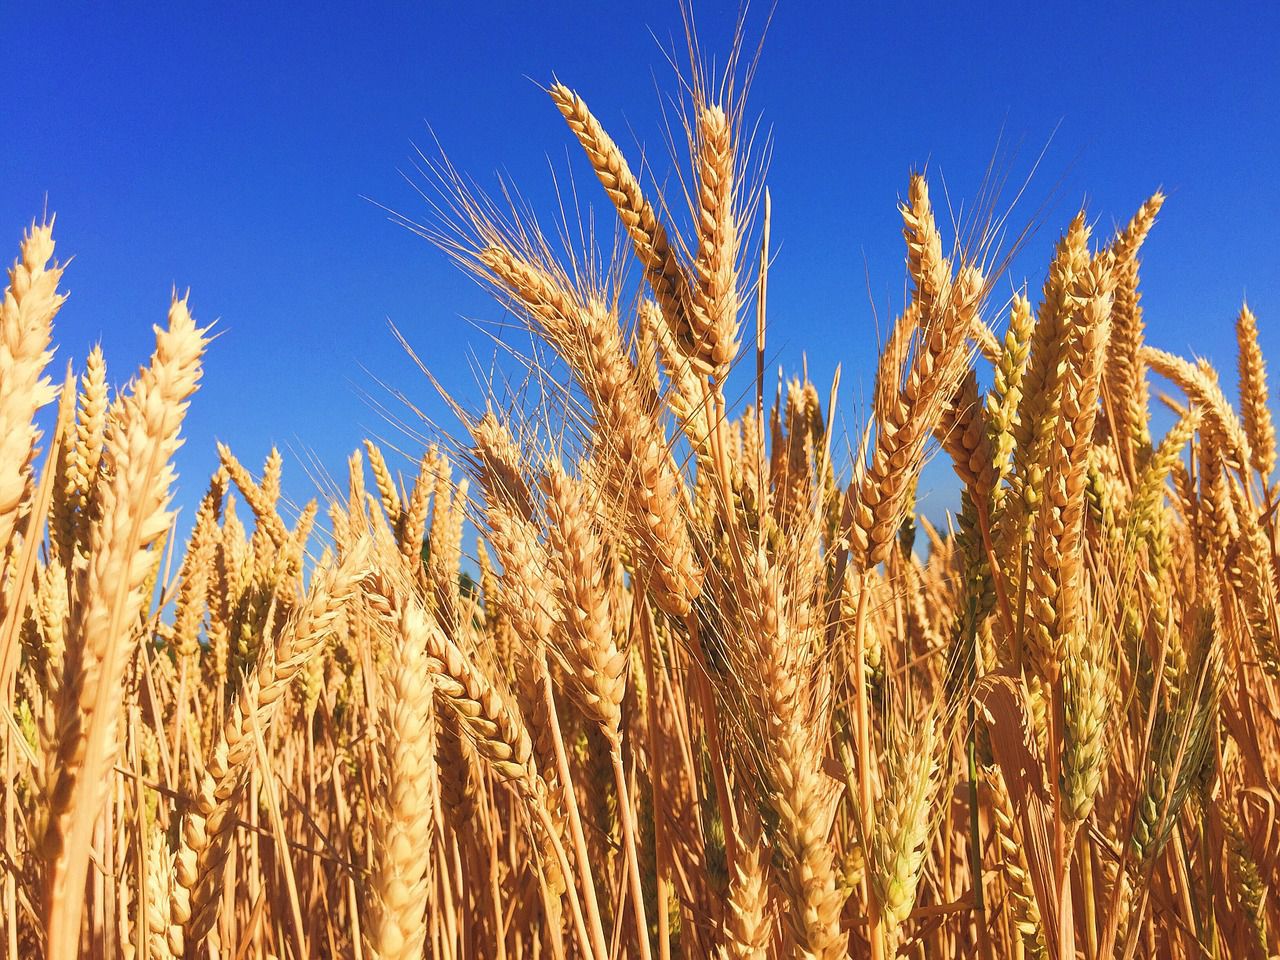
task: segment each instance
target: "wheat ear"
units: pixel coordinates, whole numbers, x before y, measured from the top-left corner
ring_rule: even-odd
[[[720,955],[726,960],[766,960],[771,936],[771,919],[768,912],[769,897],[767,868],[769,850],[756,834],[740,847],[734,862],[734,871],[730,881],[724,925],[724,939]]]
[[[949,263],[937,254],[940,246],[923,177],[912,177],[910,202],[902,208],[916,297],[881,358],[877,373],[875,414],[876,432],[866,463],[859,462],[859,472],[850,488],[849,510],[852,518],[855,570],[868,570],[888,557],[889,548],[907,512],[923,458],[924,447],[956,391],[968,365],[967,337],[983,294],[983,276],[973,268],[964,268],[955,283],[951,281]]]
[[[369,954],[377,960],[404,960],[422,956],[427,932],[428,883],[436,785],[432,663],[428,658],[428,625],[420,608],[406,604],[400,611],[383,690],[386,699],[381,723],[383,784],[374,792],[368,913],[362,929]]]
[[[134,651],[139,613],[145,599],[144,586],[152,568],[151,547],[164,535],[172,519],[167,507],[174,473],[170,460],[180,444],[179,430],[190,396],[197,388],[206,338],[191,316],[185,299],[173,299],[167,329],[156,328],[156,349],[149,367],[142,371],[109,428],[106,451],[110,481],[101,488],[101,515],[92,527],[90,561],[80,572],[68,633],[66,674],[57,709],[58,750],[52,755],[48,817],[42,848],[49,862],[48,949],[51,960],[73,956],[78,942],[82,899],[71,892],[81,888],[88,865],[90,836],[118,748],[118,718],[125,672]]]
[[[549,89],[552,99],[584,149],[599,180],[613,203],[633,243],[635,251],[669,328],[684,353],[694,356],[698,342],[689,321],[690,288],[683,269],[653,208],[643,195],[639,182],[631,171],[621,152],[578,95],[562,84],[556,83]]]
[[[1265,903],[1268,887],[1262,876],[1238,817],[1219,800],[1216,804],[1226,841],[1228,866],[1233,891],[1258,955],[1269,956],[1267,913]]]
[[[717,383],[722,383],[739,348],[738,301],[736,265],[739,230],[735,215],[735,159],[732,124],[722,108],[711,105],[700,110],[698,125],[699,135],[698,251],[694,262],[694,282],[690,315],[696,351],[689,359],[697,365],[699,372],[710,374]]]
[[[585,500],[583,484],[564,473],[557,460],[550,462],[546,476],[549,520],[549,549],[556,573],[553,581],[558,594],[561,632],[566,639],[565,651],[582,711],[600,726],[612,743],[620,736],[622,698],[625,691],[626,652],[618,649],[615,642],[609,589],[605,579],[605,554],[590,503]]]
[[[1109,261],[1101,257],[1075,276],[1069,293],[1072,310],[1062,321],[1063,346],[1053,435],[1038,464],[1040,505],[1034,519],[1032,579],[1036,599],[1029,612],[1032,627],[1026,638],[1028,654],[1041,677],[1052,684],[1058,677],[1064,645],[1078,628],[1082,617],[1084,500],[1089,448],[1092,444],[1103,361],[1110,328],[1110,315],[1114,282]]]
[[[1202,429],[1218,447],[1227,466],[1239,471],[1245,470],[1254,461],[1248,435],[1216,380],[1200,366],[1175,355],[1147,346],[1142,353],[1143,358],[1156,372],[1174,382],[1202,411],[1204,419]]]
[[[905,743],[891,743],[888,751],[884,795],[873,814],[873,827],[867,863],[876,892],[877,901],[892,939],[914,907],[921,870],[924,863],[933,797],[937,787],[939,738],[935,716],[924,717]]]
[[[1110,248],[1115,262],[1116,281],[1112,331],[1106,358],[1103,380],[1103,396],[1111,433],[1130,471],[1135,470],[1149,451],[1151,442],[1148,425],[1148,387],[1141,352],[1144,334],[1143,313],[1140,305],[1138,253],[1164,202],[1164,194],[1157,192],[1141,206],[1124,230],[1119,233]]]
[[[62,489],[56,491],[51,511],[50,525],[56,548],[69,566],[75,549],[85,549],[85,537],[89,530],[94,506],[91,500],[97,477],[105,432],[107,403],[106,364],[100,345],[95,345],[88,355],[77,404],[77,417],[73,439],[65,453],[66,461]]]
[[[602,960],[607,953],[598,922],[594,922],[589,933],[575,888],[564,883],[569,864],[559,839],[559,829],[549,803],[548,789],[537,769],[531,738],[518,709],[505,693],[492,683],[436,625],[432,623],[427,630],[427,653],[436,663],[436,690],[441,704],[455,716],[463,733],[495,776],[511,785],[525,802],[536,826],[536,835],[543,852],[544,865],[552,892],[567,891],[578,936],[586,954]]]
[[[1243,305],[1236,323],[1240,401],[1242,417],[1246,434],[1249,438],[1252,456],[1251,465],[1266,483],[1274,470],[1276,461],[1276,432],[1272,418],[1264,358],[1259,345],[1257,319],[1248,306]]]
[[[40,433],[33,421],[36,411],[54,399],[58,391],[43,373],[53,353],[49,350],[53,319],[66,297],[56,291],[63,271],[57,263],[50,264],[54,251],[51,222],[38,227],[33,225],[23,238],[20,257],[9,270],[9,280],[0,309],[0,562],[13,543],[22,504],[27,496],[31,473],[30,465]]]

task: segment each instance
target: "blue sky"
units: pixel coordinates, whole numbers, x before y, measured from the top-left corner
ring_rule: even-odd
[[[426,242],[392,223],[367,197],[417,218],[429,214],[399,171],[410,169],[413,141],[430,147],[428,123],[456,165],[490,187],[498,170],[512,177],[535,210],[555,213],[550,166],[587,176],[566,130],[538,85],[556,76],[580,92],[633,158],[641,145],[664,172],[660,95],[674,88],[663,50],[683,35],[678,5],[663,3],[324,4],[5,4],[0,11],[0,81],[7,95],[0,165],[0,226],[12,259],[22,227],[46,207],[58,214],[59,253],[77,257],[66,277],[72,296],[58,320],[59,363],[76,362],[101,338],[114,381],[123,383],[150,350],[150,324],[162,321],[171,286],[191,287],[194,312],[224,332],[209,351],[206,380],[188,419],[180,503],[192,504],[213,465],[215,437],[256,466],[273,442],[297,452],[311,450],[335,472],[364,434],[389,432],[362,394],[386,380],[438,414],[432,390],[388,333],[388,318],[400,327],[446,386],[476,401],[468,350],[487,356],[486,336],[462,319],[498,320],[502,312]],[[843,401],[851,428],[871,387],[877,314],[901,302],[903,253],[895,205],[910,169],[928,163],[936,195],[973,198],[999,140],[1017,183],[1049,144],[1014,222],[1027,223],[1047,198],[1057,198],[1011,272],[1037,286],[1054,239],[1082,202],[1103,233],[1161,185],[1171,196],[1145,251],[1144,300],[1152,343],[1211,357],[1234,387],[1233,315],[1246,294],[1260,318],[1264,349],[1280,357],[1280,181],[1273,173],[1280,141],[1280,17],[1270,5],[1165,5],[1129,11],[1116,4],[827,4],[779,0],[749,103],[776,140],[769,176],[777,257],[770,279],[771,348],[786,367],[798,370],[807,346],[809,369],[820,384],[843,362]],[[703,4],[696,13],[704,52],[728,49],[735,8]],[[311,492],[301,466],[290,458],[285,489],[298,498]],[[748,18],[755,38],[768,10],[759,5]],[[583,195],[602,207],[595,183],[580,178]]]

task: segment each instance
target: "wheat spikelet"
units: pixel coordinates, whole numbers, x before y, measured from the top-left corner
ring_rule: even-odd
[[[469,739],[463,736],[457,718],[451,713],[438,718],[436,739],[437,747],[436,755],[438,780],[442,805],[450,812],[449,821],[457,831],[466,828],[476,814],[480,800],[478,784],[479,773],[474,749]]]
[[[426,657],[432,660],[436,692],[441,701],[455,716],[461,729],[493,772],[527,797],[540,799],[545,787],[534,763],[532,741],[519,711],[504,692],[486,678],[480,670],[435,623],[427,621],[420,611],[408,613],[413,629],[420,633]],[[382,602],[389,603],[389,612],[396,615],[398,606],[411,611],[416,601],[403,597],[388,598],[384,587]]]
[[[1217,641],[1215,616],[1212,608],[1200,608],[1190,619],[1189,628],[1192,632],[1186,677],[1172,693],[1169,712],[1158,717],[1150,757],[1138,798],[1129,842],[1135,866],[1144,867],[1162,852],[1185,803],[1190,796],[1211,745],[1212,721],[1220,695],[1222,648]]]
[[[433,446],[428,449],[419,462],[418,472],[400,515],[400,523],[396,532],[402,555],[413,573],[417,574],[421,567],[421,553],[426,533],[428,512],[434,487],[433,478],[442,469],[438,449]]]
[[[1164,495],[1166,480],[1179,464],[1184,449],[1195,434],[1201,420],[1199,409],[1193,407],[1167,432],[1139,478],[1129,505],[1130,527],[1134,536],[1146,536],[1161,528],[1159,510]]]
[[[520,517],[528,521],[533,515],[533,498],[522,472],[521,462],[522,452],[505,424],[489,411],[471,427],[479,478],[487,497],[507,504]]]
[[[786,897],[786,918],[798,951],[806,957],[826,958],[843,955],[845,948],[839,921],[841,902],[833,856],[825,837],[829,824],[829,787],[814,758],[823,748],[821,726],[810,713],[807,688],[809,657],[813,654],[814,630],[796,629],[805,619],[799,603],[789,595],[785,571],[761,547],[740,557],[741,568],[734,578],[742,619],[747,692],[765,749],[759,762],[770,805],[778,819],[778,848],[785,856],[785,868],[775,876]]]
[[[647,391],[643,409],[647,412],[657,410],[662,403],[674,414],[696,455],[704,461],[709,460],[711,431],[707,418],[705,395],[697,372],[679,350],[662,320],[660,310],[652,300],[645,298],[637,312],[637,324],[644,344],[653,352],[653,370],[646,374],[638,362],[636,379]],[[668,382],[665,394],[657,381],[659,365]]]
[[[1232,537],[1230,531],[1224,531],[1230,541],[1223,555],[1223,571],[1232,582],[1241,599],[1252,642],[1256,649],[1261,666],[1273,677],[1280,678],[1280,647],[1277,643],[1276,616],[1277,606],[1274,579],[1267,577],[1267,571],[1271,566],[1270,549],[1265,532],[1252,524]]]
[[[1061,352],[1066,344],[1065,328],[1072,312],[1071,291],[1076,277],[1087,268],[1089,262],[1088,245],[1089,234],[1082,211],[1072,222],[1066,234],[1060,239],[1045,282],[1026,369],[1023,376],[1022,393],[1028,404],[1020,417],[1015,436],[1019,450],[1030,446],[1033,437],[1044,432],[1042,406],[1050,395],[1056,394]]]
[[[443,456],[433,477],[432,512],[426,547],[425,582],[431,591],[433,600],[432,611],[441,628],[456,636],[461,608],[459,573],[462,548],[463,505],[466,501],[467,481],[463,480],[455,486],[449,462]]]
[[[510,510],[500,503],[488,503],[486,513],[490,523],[489,541],[503,569],[501,602],[526,650],[532,652],[540,650],[550,637],[558,612],[554,597],[557,587],[551,575],[545,546],[539,542],[532,524],[512,514]]]
[[[683,496],[665,450],[664,430],[656,419],[645,414],[635,370],[627,354],[612,309],[595,297],[583,300],[542,269],[497,246],[481,251],[480,261],[510,289],[569,364],[595,409],[598,432],[611,441],[604,448],[609,469],[632,503],[626,515],[632,540],[646,568],[647,583],[660,607],[673,616],[684,617],[701,588],[702,576],[681,511]],[[482,465],[485,472],[499,465]]]

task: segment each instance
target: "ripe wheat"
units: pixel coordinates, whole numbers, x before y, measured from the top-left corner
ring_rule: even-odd
[[[1158,192],[1112,238],[1094,239],[1082,210],[1051,250],[1041,295],[996,302],[1000,276],[986,247],[947,239],[923,174],[911,175],[901,207],[908,291],[879,356],[870,410],[846,453],[834,434],[839,383],[765,382],[770,203],[752,180],[751,140],[733,83],[701,72],[682,89],[689,158],[678,189],[661,190],[566,85],[548,91],[599,182],[623,243],[606,266],[593,248],[557,254],[523,209],[506,215],[451,174],[439,178],[441,222],[420,228],[493,291],[530,338],[528,394],[493,383],[484,410],[457,409],[464,429],[399,463],[371,441],[350,457],[346,490],[292,510],[282,495],[283,457],[270,450],[258,476],[224,445],[186,537],[172,529],[173,459],[209,337],[176,297],[150,363],[118,392],[96,347],[64,388],[54,430],[43,438],[36,420],[59,393],[47,374],[62,279],[49,223],[25,234],[0,312],[0,677],[4,680],[2,922],[5,957],[631,957],[1051,957],[1265,957],[1278,950],[1280,858],[1273,821],[1280,795],[1280,576],[1275,434],[1258,318],[1246,305],[1237,314],[1239,405],[1209,365],[1147,345],[1139,253],[1168,204]],[[916,500],[924,460],[935,451],[954,461],[962,504],[944,532],[922,518]],[[1152,427],[1152,395],[1176,411],[1171,429]]]

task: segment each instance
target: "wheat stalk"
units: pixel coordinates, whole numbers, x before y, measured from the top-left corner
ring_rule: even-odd
[[[48,819],[42,846],[49,863],[47,927],[50,957],[72,956],[78,936],[81,899],[67,894],[81,885],[88,866],[88,847],[94,809],[106,795],[107,776],[118,749],[118,712],[125,672],[136,642],[134,627],[145,597],[142,589],[150,569],[150,549],[166,532],[171,516],[166,507],[174,474],[170,461],[180,443],[178,433],[190,396],[197,386],[206,338],[189,313],[186,300],[173,299],[167,328],[156,330],[156,349],[150,365],[141,373],[108,431],[105,456],[111,481],[101,491],[101,513],[90,534],[90,562],[81,570],[68,630],[66,675],[57,706],[57,751],[50,756]]]

